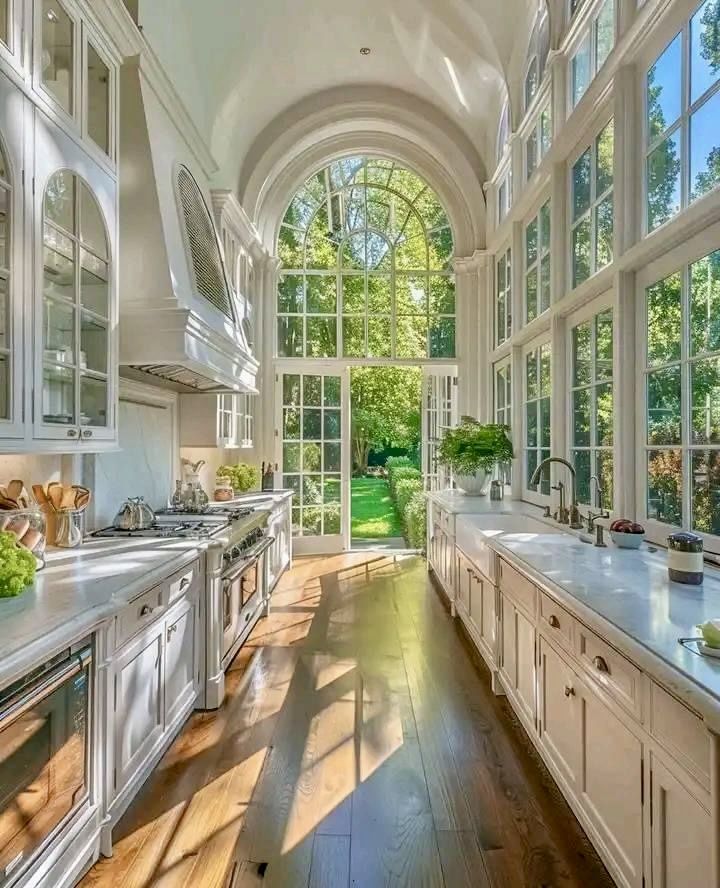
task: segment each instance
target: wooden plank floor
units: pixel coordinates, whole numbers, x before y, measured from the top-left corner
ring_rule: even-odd
[[[428,579],[423,559],[366,553],[302,560],[282,580],[270,618],[260,623],[228,674],[228,700],[220,713],[195,713],[116,829],[114,858],[96,864],[81,883],[84,888],[212,888],[260,886],[329,888],[390,886],[472,888],[608,888],[613,884],[504,701],[491,693],[488,673],[476,662]]]

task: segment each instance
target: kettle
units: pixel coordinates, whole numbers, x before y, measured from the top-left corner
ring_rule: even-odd
[[[118,529],[130,531],[147,529],[155,524],[155,514],[149,505],[145,502],[143,497],[134,497],[125,501],[116,515],[113,522],[114,527]]]

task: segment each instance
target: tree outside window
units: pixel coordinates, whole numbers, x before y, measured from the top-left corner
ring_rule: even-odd
[[[571,230],[572,286],[576,287],[593,274],[611,262],[613,257],[613,172],[614,150],[614,124],[612,118],[592,144],[581,155],[573,166],[571,177]]]

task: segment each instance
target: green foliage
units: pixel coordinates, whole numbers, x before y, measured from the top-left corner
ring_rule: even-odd
[[[413,495],[405,509],[403,518],[406,530],[406,537],[408,545],[412,548],[424,550],[426,542],[427,500],[426,496],[424,492],[418,492]]]
[[[456,474],[471,475],[479,470],[490,471],[496,464],[509,462],[513,457],[513,450],[506,426],[494,424],[482,424],[466,418],[458,427],[446,431],[438,448],[438,459],[441,464],[451,468]]]
[[[400,466],[390,470],[388,477],[391,494],[396,500],[397,496],[397,487],[400,482],[408,480],[418,481],[422,482],[422,473],[417,468],[410,466]]]
[[[17,597],[34,580],[36,569],[36,560],[30,551],[18,545],[17,537],[13,533],[7,532],[0,532],[0,598]]]
[[[414,467],[413,462],[408,456],[391,456],[386,459],[385,466],[388,471],[402,467]]]
[[[422,480],[414,478],[406,478],[397,481],[395,488],[395,500],[398,511],[404,518],[406,509],[414,495],[423,491],[423,484]]]
[[[353,539],[366,539],[400,537],[403,532],[398,513],[389,492],[388,484],[384,478],[353,478],[351,484],[352,516],[352,526],[351,535]]]
[[[363,473],[367,468],[370,451],[389,446],[411,449],[417,447],[420,440],[420,415],[422,376],[420,368],[389,367],[354,367],[351,376],[351,430],[353,465],[356,472]]]
[[[218,477],[224,476],[229,478],[235,492],[246,492],[251,490],[259,484],[259,469],[246,463],[240,463],[236,465],[225,465],[220,467],[216,473]]]

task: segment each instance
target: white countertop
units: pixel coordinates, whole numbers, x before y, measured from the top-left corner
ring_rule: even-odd
[[[720,573],[706,566],[704,584],[699,588],[672,582],[668,579],[665,550],[651,552],[645,544],[639,551],[619,549],[608,540],[608,548],[598,548],[580,541],[575,534],[563,531],[556,525],[546,525],[526,503],[508,501],[493,504],[484,496],[484,508],[478,504],[475,515],[464,512],[462,503],[457,501],[457,526],[467,547],[474,534],[481,534],[485,545],[517,564],[524,572],[560,602],[570,606],[583,621],[695,708],[720,725],[720,662],[693,652],[678,643],[678,638],[699,635],[695,627],[706,620],[720,617]],[[532,532],[518,532],[518,518],[523,512],[529,516]],[[509,521],[508,511],[516,517]]]
[[[206,543],[196,540],[115,540],[91,540],[74,550],[53,550],[48,556],[47,566],[37,572],[34,584],[15,599],[0,599],[0,687],[66,645],[88,633],[138,595],[169,576],[202,553]]]
[[[530,515],[535,511],[530,504],[508,498],[498,501],[491,501],[489,495],[481,496],[468,496],[456,490],[445,490],[428,493],[428,499],[449,513],[458,515],[463,514],[467,515],[505,512],[516,513],[521,510]],[[540,508],[536,514],[541,515]]]

